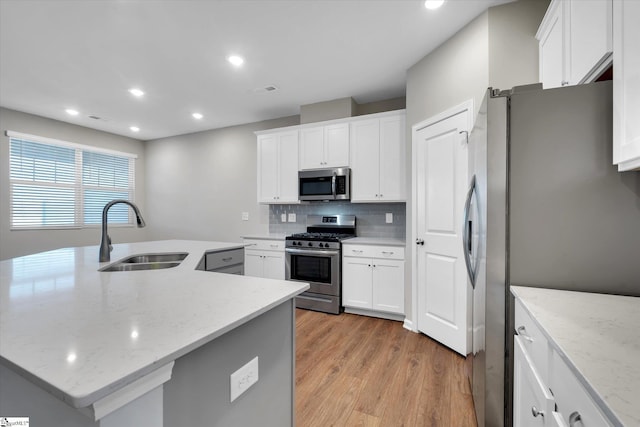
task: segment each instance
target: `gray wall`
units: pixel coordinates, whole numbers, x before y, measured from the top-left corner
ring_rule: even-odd
[[[549,4],[549,0],[520,0],[513,3],[494,7],[483,13],[452,37],[409,69],[407,75],[406,113],[407,117],[407,188],[411,188],[412,168],[411,155],[412,151],[411,130],[412,126],[470,99],[474,100],[475,114],[480,105],[486,90],[489,86],[506,89],[518,85],[538,82],[538,47],[535,34]],[[405,293],[407,318],[412,320],[412,289],[411,285],[414,229],[413,231],[412,201],[407,201],[407,252]]]
[[[300,124],[298,115],[279,119],[189,134],[146,142],[147,175],[147,226],[150,240],[176,238],[238,242],[244,234],[266,234],[269,230],[269,214],[268,205],[257,205],[257,147],[255,131]],[[249,212],[249,221],[241,221],[241,212]]]
[[[4,134],[7,130],[131,153],[138,155],[136,163],[136,202],[146,218],[147,214],[145,203],[145,158],[144,145],[141,141],[95,130],[0,107],[0,169],[0,260],[63,247],[95,245],[100,245],[100,228],[53,230],[28,230],[10,231],[9,164],[9,138]],[[138,229],[134,227],[111,227],[109,231],[114,242],[129,242],[146,240],[146,229]]]

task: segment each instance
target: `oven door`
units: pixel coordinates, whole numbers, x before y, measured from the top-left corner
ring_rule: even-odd
[[[340,296],[340,250],[286,248],[286,267],[285,278],[288,280],[294,280],[306,282],[310,284],[309,292],[336,296]]]

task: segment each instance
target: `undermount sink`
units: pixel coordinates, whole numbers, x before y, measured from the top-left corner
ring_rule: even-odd
[[[151,270],[171,268],[177,266],[187,257],[188,253],[182,252],[177,253],[164,253],[142,254],[133,255],[116,262],[98,270],[104,272],[129,271],[134,271]]]

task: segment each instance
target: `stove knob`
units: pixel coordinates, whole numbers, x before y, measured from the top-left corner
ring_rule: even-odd
[[[308,245],[309,247],[313,246],[312,242],[309,242]]]

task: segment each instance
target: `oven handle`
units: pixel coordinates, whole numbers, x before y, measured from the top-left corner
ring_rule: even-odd
[[[331,257],[332,256],[339,256],[339,250],[325,250],[309,249],[287,248],[285,250],[287,253],[307,255],[318,255]]]

